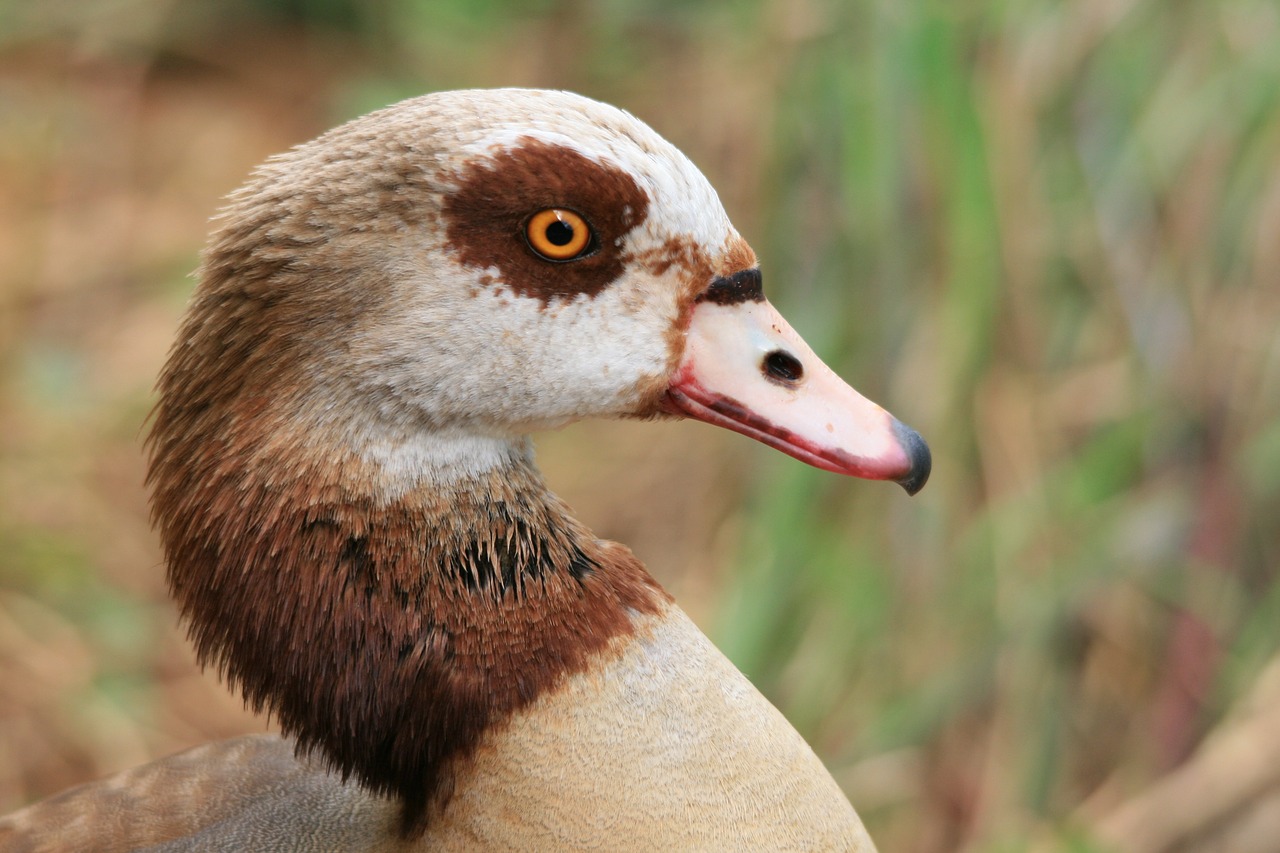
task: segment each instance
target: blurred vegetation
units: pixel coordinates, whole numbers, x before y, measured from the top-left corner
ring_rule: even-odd
[[[98,0],[34,3],[0,0],[0,809],[203,739],[261,727],[211,677],[198,675],[168,603],[141,485],[140,430],[210,214],[258,160],[344,119],[410,94],[449,87],[523,85],[570,88],[634,111],[700,162],[761,257],[771,297],[831,365],[924,434],[934,449],[935,477],[919,498],[834,477],[697,425],[587,425],[540,441],[550,480],[600,533],[628,541],[825,758],[885,851],[1047,850],[1172,849],[1106,833],[1106,815],[1186,763],[1208,733],[1229,722],[1280,646],[1280,15],[1274,0],[942,2],[511,0]]]

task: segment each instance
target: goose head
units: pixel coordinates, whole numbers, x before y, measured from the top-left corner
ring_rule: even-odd
[[[921,488],[929,472],[929,452],[918,436],[836,377],[765,300],[756,256],[732,226],[709,183],[688,159],[632,115],[575,95],[544,91],[498,90],[443,93],[413,99],[357,119],[265,163],[228,202],[203,257],[198,287],[164,371],[150,441],[154,513],[166,551],[170,583],[204,661],[215,663],[256,708],[272,710],[285,730],[375,791],[399,795],[412,828],[448,787],[445,769],[475,746],[485,730],[552,687],[668,600],[625,548],[596,540],[545,491],[532,466],[528,433],[588,417],[690,417],[738,431],[821,468]]]
[[[929,474],[928,450],[917,435],[857,393],[826,367],[764,298],[755,255],[731,224],[711,185],[683,154],[627,112],[561,92],[499,90],[433,94],[365,116],[269,162],[232,199],[206,253],[201,285],[165,380],[195,402],[239,401],[236,407],[221,406],[223,435],[260,438],[276,463],[300,460],[302,448],[366,461],[366,475],[393,492],[423,478],[445,479],[498,466],[526,434],[588,417],[686,416],[730,428],[827,470],[900,482],[914,493]],[[287,436],[292,452],[277,455]]]

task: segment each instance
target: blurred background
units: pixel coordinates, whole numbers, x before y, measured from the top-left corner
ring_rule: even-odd
[[[1272,0],[1025,0],[745,0],[738,2],[540,0],[0,0],[0,811],[208,739],[267,728],[209,675],[200,673],[168,600],[144,491],[141,443],[155,379],[188,296],[209,216],[261,159],[372,108],[434,89],[510,85],[568,88],[631,110],[679,146],[708,174],[737,225],[762,258],[768,294],[836,371],[926,435],[935,453],[934,477],[921,495],[814,471],[743,438],[696,424],[582,424],[538,442],[548,480],[601,535],[629,543],[700,624],[813,743],[886,851],[1280,851],[1280,129],[1280,7]]]

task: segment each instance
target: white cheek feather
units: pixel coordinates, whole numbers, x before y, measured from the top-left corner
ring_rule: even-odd
[[[500,285],[487,286],[461,300],[429,300],[406,313],[405,360],[417,368],[417,407],[434,415],[480,427],[493,425],[517,432],[558,427],[571,420],[590,415],[622,414],[636,399],[636,385],[661,375],[668,367],[665,332],[676,315],[674,306],[646,305],[646,311],[625,308],[625,279],[591,299],[580,297],[547,305]]]
[[[429,267],[408,263],[397,266],[401,308],[370,320],[370,325],[355,332],[349,346],[349,375],[358,383],[356,391],[372,402],[384,421],[395,428],[464,426],[508,435],[557,426],[586,415],[622,415],[640,399],[637,386],[652,382],[670,368],[667,333],[678,315],[675,269],[660,278],[632,269],[598,295],[542,303],[498,282],[483,284],[486,273],[451,263]]]
[[[583,417],[625,414],[639,402],[638,388],[658,380],[669,370],[666,331],[675,319],[674,299],[625,306],[627,288],[644,287],[652,297],[676,292],[675,287],[651,278],[639,284],[624,279],[591,300],[584,297],[547,306],[497,285],[457,299],[424,299],[396,320],[394,332],[383,326],[376,335],[384,344],[376,351],[365,349],[353,373],[363,377],[362,397],[376,402],[380,417],[352,423],[346,430],[349,446],[381,472],[383,494],[389,499],[424,481],[437,485],[469,479],[532,453],[527,432],[556,428]],[[352,352],[361,353],[362,341],[356,340]],[[467,294],[465,286],[449,289]]]

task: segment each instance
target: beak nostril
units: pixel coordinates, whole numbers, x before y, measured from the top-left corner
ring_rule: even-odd
[[[790,385],[799,382],[803,377],[804,372],[802,364],[794,356],[782,350],[774,350],[764,357],[761,368],[767,379]]]

